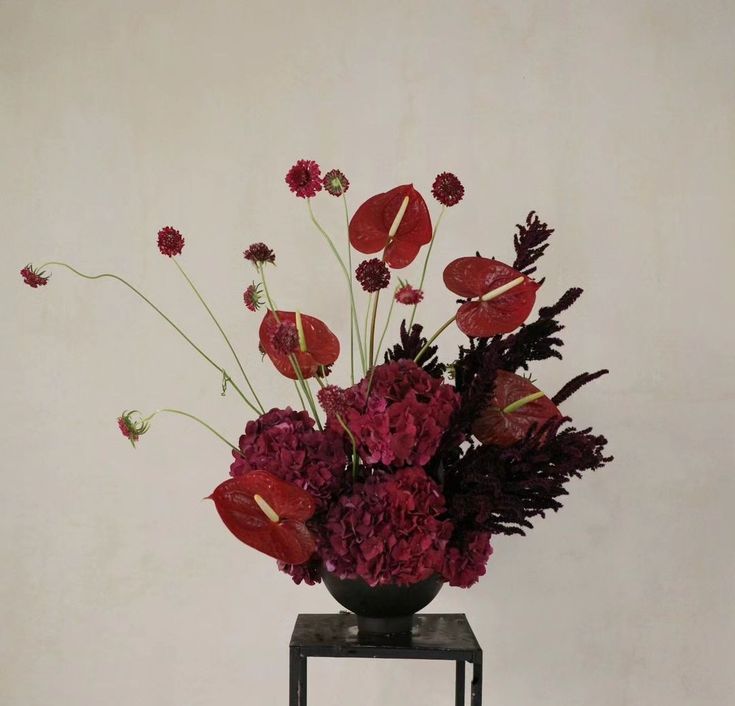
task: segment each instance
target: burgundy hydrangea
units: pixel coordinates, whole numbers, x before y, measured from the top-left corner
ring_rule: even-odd
[[[339,169],[333,169],[326,173],[323,179],[323,186],[327,192],[334,196],[340,196],[348,190],[350,183],[346,176]]]
[[[357,267],[355,272],[356,278],[366,292],[372,293],[378,291],[387,287],[390,281],[390,272],[386,264],[381,260],[377,258],[373,258],[364,261]]]
[[[341,414],[345,411],[347,404],[344,390],[335,385],[328,385],[319,390],[317,394],[318,401],[326,414],[331,415]]]
[[[183,237],[179,231],[172,227],[167,226],[158,231],[158,247],[161,253],[169,257],[181,254],[185,242]]]
[[[275,350],[284,355],[288,355],[299,349],[299,340],[298,331],[295,325],[290,322],[284,322],[277,325],[272,337],[272,343]]]
[[[432,187],[432,193],[436,200],[445,206],[450,207],[457,204],[463,197],[465,189],[457,177],[453,173],[443,172],[438,175],[435,180]]]
[[[267,245],[261,242],[257,242],[250,245],[243,253],[244,258],[257,266],[268,263],[275,264],[275,253]]]
[[[345,391],[347,406],[343,414],[345,422],[357,440],[359,454],[366,464],[380,464],[394,468],[409,466],[425,466],[433,457],[454,413],[459,408],[460,398],[454,388],[433,377],[411,360],[404,359],[376,366],[371,381],[367,378]],[[328,423],[336,432],[341,428],[336,420],[329,418]],[[369,399],[365,399],[369,386]]]
[[[444,578],[451,586],[467,588],[476,583],[486,572],[486,564],[493,551],[490,541],[491,537],[490,533],[481,531],[468,532],[463,538],[460,546],[449,546],[446,551],[441,573]]]
[[[297,161],[290,169],[286,175],[285,179],[291,191],[301,198],[309,198],[314,196],[322,189],[321,172],[319,165],[314,160],[302,160]]]
[[[401,304],[410,305],[415,305],[421,302],[424,297],[423,291],[415,288],[408,283],[404,283],[395,291],[395,300]]]
[[[35,288],[46,285],[49,278],[44,272],[35,270],[30,264],[21,269],[20,273],[25,283],[30,287]]]
[[[347,458],[342,435],[331,430],[319,431],[314,428],[315,423],[306,412],[298,412],[288,408],[271,410],[257,419],[249,422],[239,440],[240,453],[233,452],[234,460],[230,467],[231,476],[235,477],[252,470],[265,470],[310,492],[323,508],[341,490],[346,479]]]
[[[295,584],[299,585],[303,582],[307,585],[315,585],[321,582],[321,571],[322,563],[319,557],[316,555],[305,564],[289,564],[279,561],[278,568],[291,577]]]
[[[259,284],[253,283],[247,287],[243,295],[243,298],[245,305],[249,310],[254,312],[258,310],[262,304],[260,288]]]
[[[393,475],[377,474],[353,486],[352,493],[344,495],[330,508],[324,528],[325,537],[322,553],[326,568],[341,578],[361,578],[370,585],[387,584],[409,585],[423,580],[440,571],[447,543],[453,529],[450,521],[441,518],[445,513],[445,500],[438,486],[422,468],[404,468]]]

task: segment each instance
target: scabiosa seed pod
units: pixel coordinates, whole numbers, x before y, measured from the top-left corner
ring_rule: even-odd
[[[366,292],[372,293],[383,289],[388,286],[390,279],[390,271],[384,262],[377,258],[372,258],[361,263],[356,269],[355,274],[358,281]]]
[[[424,297],[423,291],[415,288],[406,282],[401,282],[401,285],[396,289],[395,296],[395,300],[399,303],[407,305],[415,305],[421,302]]]
[[[42,271],[36,270],[30,263],[20,270],[20,273],[25,283],[30,287],[35,288],[46,285],[48,282],[49,277]]]
[[[343,413],[347,407],[347,403],[344,390],[334,385],[328,385],[318,391],[317,396],[320,405],[327,415],[338,415]]]
[[[325,190],[332,195],[338,197],[345,193],[349,188],[350,183],[346,176],[338,169],[333,169],[326,173],[322,182]]]
[[[252,263],[256,266],[269,263],[271,264],[275,264],[275,256],[274,251],[265,244],[261,242],[257,242],[250,245],[243,253],[244,258]]]
[[[158,247],[161,253],[169,257],[177,256],[182,252],[185,241],[183,237],[179,231],[172,227],[167,226],[158,231]]]
[[[321,171],[319,166],[314,160],[301,160],[297,161],[290,169],[286,175],[285,180],[291,191],[295,193],[297,197],[304,198],[309,198],[315,196],[322,188]]]
[[[285,322],[278,325],[274,332],[271,340],[273,345],[276,350],[284,355],[289,355],[299,349],[299,340],[298,331],[295,325],[289,322]]]
[[[436,200],[446,207],[450,207],[457,204],[463,197],[465,190],[458,178],[453,173],[443,172],[438,175],[435,180],[432,187],[432,193]]]
[[[137,410],[124,411],[117,421],[119,429],[123,436],[128,439],[133,447],[142,435],[148,431],[150,425],[147,421],[143,419]]]
[[[258,310],[262,304],[260,285],[252,282],[246,289],[243,295],[244,303],[249,310],[254,312]]]

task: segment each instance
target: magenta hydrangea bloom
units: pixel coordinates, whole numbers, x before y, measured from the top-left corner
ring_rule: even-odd
[[[278,568],[291,577],[295,584],[299,585],[303,582],[307,585],[315,585],[321,582],[321,571],[322,563],[318,555],[314,555],[310,560],[303,564],[289,564],[279,561]]]
[[[493,551],[490,541],[491,537],[490,532],[477,531],[466,534],[460,546],[451,546],[447,548],[441,572],[446,581],[452,586],[466,588],[475,584],[486,572],[486,564]]]
[[[309,198],[315,196],[322,188],[321,171],[319,166],[314,160],[301,160],[297,161],[290,169],[286,175],[285,179],[291,191],[301,198]]]

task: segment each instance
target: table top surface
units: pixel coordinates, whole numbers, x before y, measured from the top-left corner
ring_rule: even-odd
[[[481,648],[464,614],[416,614],[412,634],[385,636],[365,636],[358,633],[356,615],[349,613],[331,614],[299,614],[296,621],[290,643],[291,648],[298,648],[306,654],[317,656],[370,656],[378,651],[386,656],[391,653],[410,653],[418,657],[423,653],[439,656],[445,653],[448,660],[458,653],[468,654],[481,652]]]

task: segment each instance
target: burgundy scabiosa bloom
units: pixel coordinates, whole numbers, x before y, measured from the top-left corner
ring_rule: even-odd
[[[432,186],[432,193],[436,200],[446,207],[450,207],[457,204],[463,197],[465,189],[457,177],[453,173],[443,172],[437,176]]]
[[[355,272],[356,278],[366,292],[372,293],[378,291],[387,287],[390,281],[390,271],[384,262],[377,258],[373,258],[364,261],[357,267]]]
[[[258,310],[263,303],[261,299],[260,285],[252,282],[246,289],[243,295],[243,298],[245,305],[249,310],[254,312]]]
[[[158,247],[161,253],[169,257],[181,254],[185,242],[184,238],[179,231],[172,227],[167,226],[158,231]]]
[[[321,171],[319,166],[314,160],[301,160],[297,161],[290,169],[287,174],[285,180],[291,191],[295,193],[297,197],[304,198],[309,198],[315,196],[322,188]]]
[[[117,421],[119,429],[123,436],[129,440],[134,447],[140,436],[148,431],[149,423],[140,417],[142,416],[135,410],[131,411],[124,411]]]
[[[349,189],[350,182],[344,174],[339,169],[333,169],[326,173],[322,182],[325,190],[332,195],[339,197]]]
[[[28,265],[21,269],[20,273],[25,283],[30,287],[35,288],[46,285],[48,282],[49,276],[45,275],[45,272],[34,269],[29,263]]]
[[[423,291],[415,288],[406,282],[401,282],[401,286],[395,291],[395,300],[399,303],[407,305],[415,305],[421,302],[424,297]]]
[[[328,385],[318,391],[317,396],[319,403],[327,415],[336,415],[341,414],[346,410],[347,403],[344,390],[335,385]]]
[[[268,263],[273,264],[275,263],[275,256],[274,251],[265,244],[261,242],[257,242],[250,245],[243,253],[244,258],[252,263],[256,266],[266,264]]]
[[[271,338],[271,342],[276,351],[284,355],[289,355],[299,349],[299,337],[297,328],[292,322],[283,322],[278,324]]]

